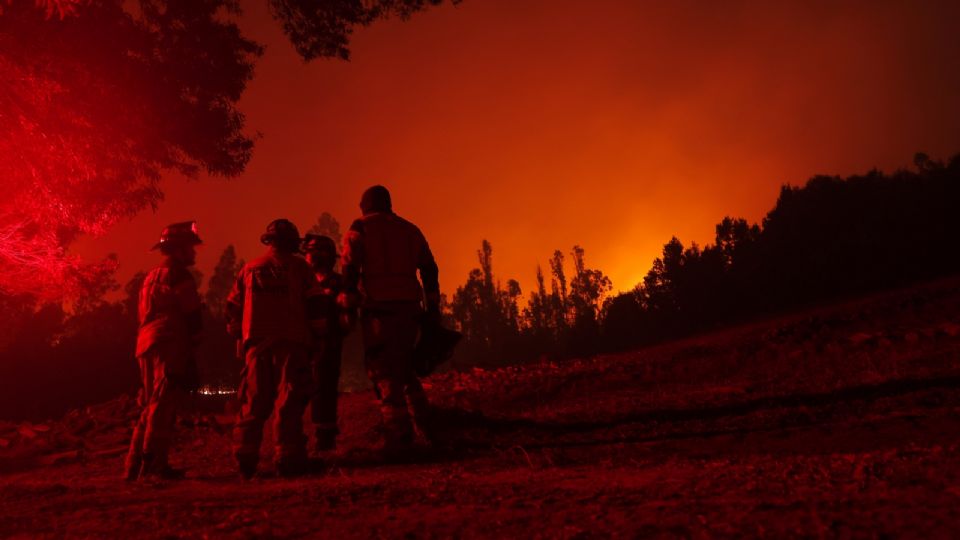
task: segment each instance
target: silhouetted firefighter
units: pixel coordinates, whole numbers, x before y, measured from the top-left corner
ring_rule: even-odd
[[[254,475],[258,465],[264,425],[276,407],[277,414],[274,432],[276,447],[275,459],[278,475],[291,476],[306,472],[307,465],[306,438],[303,432],[303,415],[310,398],[312,386],[308,350],[311,340],[306,311],[307,299],[315,285],[313,273],[304,259],[298,256],[301,241],[296,225],[285,219],[278,219],[269,224],[260,241],[269,246],[267,253],[245,265],[241,270],[227,302],[228,330],[239,340],[245,361],[238,393],[241,405],[235,432],[235,453],[241,474],[248,479]]]
[[[304,239],[303,246],[307,261],[314,272],[317,282],[313,293],[308,299],[308,315],[314,336],[314,341],[311,358],[316,392],[311,401],[311,415],[315,428],[317,452],[334,450],[338,433],[337,414],[338,390],[341,366],[343,338],[352,328],[356,318],[337,304],[337,298],[343,290],[343,280],[341,275],[333,270],[338,256],[335,242],[330,237],[314,234],[307,234]]]
[[[139,477],[180,478],[184,472],[169,467],[168,458],[169,447],[172,439],[177,408],[182,396],[196,381],[196,368],[192,354],[201,326],[201,302],[195,281],[188,268],[195,263],[195,246],[201,243],[194,221],[170,225],[162,231],[160,240],[152,249],[159,249],[164,256],[163,262],[146,276],[139,294],[138,307],[139,326],[136,349],[142,383],[140,398],[143,410],[135,427],[126,462],[125,479],[132,481]]]
[[[419,228],[393,213],[390,195],[384,186],[373,186],[363,193],[360,204],[363,216],[355,221],[344,238],[343,263],[345,290],[339,297],[340,305],[348,310],[361,306],[361,328],[364,345],[366,368],[380,398],[384,433],[384,454],[389,460],[404,457],[413,446],[413,421],[424,433],[428,432],[429,404],[414,371],[414,353],[425,310],[427,318],[440,320],[440,300],[437,265],[426,240]]]

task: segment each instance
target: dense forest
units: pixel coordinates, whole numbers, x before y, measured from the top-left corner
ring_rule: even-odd
[[[960,253],[952,247],[960,231],[955,215],[960,198],[960,154],[945,163],[918,153],[914,169],[885,174],[878,171],[846,178],[817,176],[801,187],[783,186],[773,209],[757,224],[726,216],[716,227],[714,243],[702,246],[671,237],[641,283],[628,292],[612,295],[613,285],[601,270],[589,267],[583,247],[573,246],[570,252],[555,251],[545,266],[536,269],[534,285],[526,292],[517,279],[500,279],[494,272],[494,248],[485,240],[478,251],[478,266],[444,303],[446,323],[466,335],[451,367],[507,364],[543,358],[560,359],[630,348],[828,300],[960,272]],[[106,301],[107,293],[121,288],[108,273],[87,284],[86,293],[68,305],[40,300],[35,295],[0,295],[0,411],[4,417],[44,417],[62,413],[65,409],[106,399],[135,387],[138,369],[132,358],[136,329],[136,296],[144,274],[139,273],[123,286],[122,300]],[[205,338],[198,352],[202,381],[212,387],[234,385],[239,367],[223,322],[223,303],[241,263],[233,247],[228,245],[209,279],[197,274],[206,304]],[[340,238],[339,223],[325,212],[310,231]]]
[[[960,154],[945,164],[917,153],[914,171],[901,170],[889,175],[876,170],[848,178],[816,176],[801,187],[783,186],[774,207],[758,225],[727,216],[716,226],[713,244],[685,246],[676,236],[668,240],[641,283],[628,292],[610,296],[611,284],[601,271],[586,267],[583,249],[575,245],[569,255],[573,270],[565,269],[565,254],[557,250],[549,261],[549,274],[537,269],[535,285],[524,308],[518,306],[523,291],[513,278],[503,283],[492,274],[492,247],[485,241],[479,253],[479,264],[449,302],[449,318],[467,336],[458,360],[465,363],[521,361],[543,355],[559,358],[626,349],[842,296],[854,295],[960,271],[960,253],[951,247],[960,235],[960,223],[955,218],[960,198]]]

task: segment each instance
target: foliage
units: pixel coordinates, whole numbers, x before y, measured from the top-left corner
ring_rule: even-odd
[[[575,272],[568,288],[563,252],[556,251],[551,259],[551,293],[546,291],[545,280],[541,267],[537,269],[537,290],[532,293],[526,307],[520,308],[522,293],[520,282],[508,279],[505,286],[494,277],[492,245],[485,239],[477,253],[479,268],[471,269],[466,284],[457,288],[449,307],[449,316],[454,325],[464,334],[465,342],[459,354],[459,362],[472,363],[492,359],[496,362],[503,363],[521,360],[545,353],[566,355],[565,351],[590,351],[599,333],[599,317],[602,301],[611,288],[611,282],[601,271],[588,268],[584,260],[584,249],[575,245],[571,253],[574,261]]]
[[[172,172],[194,177],[201,173],[231,177],[242,172],[253,151],[253,139],[237,106],[263,48],[242,35],[234,20],[240,9],[237,0],[0,0],[0,127],[0,177],[5,181],[6,197],[0,204],[0,293],[31,294],[45,301],[79,295],[87,284],[114,270],[110,261],[91,265],[67,254],[67,248],[79,234],[99,234],[148,207],[156,208],[162,199],[161,176]],[[348,57],[348,39],[353,29],[392,15],[406,17],[440,0],[324,1],[270,0],[275,15],[305,59],[327,56]]]
[[[448,307],[450,322],[466,335],[456,362],[496,364],[547,356],[558,357],[581,356],[656,342],[714,327],[811,304],[844,295],[858,294],[960,271],[960,252],[949,248],[960,234],[960,224],[952,217],[960,200],[960,155],[945,164],[918,153],[915,172],[901,171],[888,175],[875,171],[845,179],[819,176],[810,179],[804,187],[784,186],[775,207],[759,225],[726,216],[715,228],[715,242],[702,247],[694,243],[687,247],[675,236],[668,241],[641,283],[632,290],[608,298],[612,283],[601,271],[586,267],[583,248],[574,245],[569,258],[558,249],[549,260],[549,277],[538,265],[535,284],[524,307],[520,307],[520,284],[510,279],[505,290],[492,272],[492,246],[485,240],[478,252],[479,268],[472,269],[465,284],[458,288]],[[567,261],[573,262],[573,272],[568,274]]]
[[[193,176],[200,171],[229,177],[240,173],[250,156],[253,142],[244,132],[244,118],[235,105],[250,78],[261,47],[241,36],[236,25],[220,16],[222,8],[236,9],[233,3],[214,0],[140,1],[136,13],[126,10],[121,0],[95,0],[88,2],[57,3],[62,17],[49,20],[45,11],[25,2],[9,3],[0,19],[0,70],[6,75],[0,82],[0,173],[7,185],[7,196],[0,206],[0,289],[9,293],[27,292],[46,298],[77,294],[84,286],[76,277],[83,263],[65,256],[65,249],[79,233],[98,234],[144,208],[158,205],[162,197],[158,182],[163,171],[174,171]]]
[[[226,300],[234,284],[237,275],[244,264],[244,260],[238,260],[233,244],[226,247],[214,269],[214,273],[209,282],[204,296],[205,304],[210,313],[216,317],[222,317]]]
[[[56,302],[39,303],[32,295],[11,296],[0,293],[0,325],[8,331],[0,333],[0,380],[9,386],[0,389],[0,407],[7,416],[38,418],[60,414],[67,408],[105,400],[137,389],[138,369],[134,354],[138,323],[138,296],[147,273],[138,271],[123,287],[124,297],[116,301],[105,301],[102,296],[114,286],[112,281],[91,287],[95,295],[81,297],[68,313]],[[226,332],[226,324],[222,317],[223,283],[232,283],[242,263],[237,261],[233,247],[227,246],[205,292],[203,338],[196,352],[202,383],[214,387],[236,385],[239,372],[233,340]]]
[[[917,171],[898,171],[889,175],[876,171],[847,178],[816,176],[803,187],[783,186],[775,206],[759,225],[749,225],[745,220],[726,218],[716,226],[716,242],[701,249],[695,244],[686,249],[677,237],[670,239],[637,290],[612,298],[605,309],[604,327],[609,348],[622,348],[685,334],[716,325],[777,312],[845,295],[858,294],[960,271],[960,253],[949,248],[960,234],[960,226],[953,217],[960,198],[960,155],[944,164],[919,153],[916,159]]]
[[[336,57],[346,60],[350,58],[349,39],[354,29],[372,24],[376,20],[394,16],[405,19],[417,12],[432,6],[441,4],[443,0],[334,0],[326,1],[304,0],[268,0],[272,13],[281,23],[283,29],[299,54],[306,60],[322,57]],[[453,5],[462,0],[452,0]]]
[[[308,233],[326,236],[330,238],[339,246],[342,240],[342,233],[338,220],[329,213],[325,211],[318,218],[317,223],[312,226],[308,231]]]

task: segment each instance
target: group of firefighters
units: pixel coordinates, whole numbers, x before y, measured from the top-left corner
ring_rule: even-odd
[[[238,394],[240,406],[234,432],[234,449],[240,474],[247,479],[256,474],[265,424],[274,412],[275,464],[279,476],[295,476],[308,472],[311,463],[302,419],[309,404],[318,453],[334,449],[338,433],[337,400],[343,338],[359,323],[363,341],[365,366],[381,404],[384,455],[388,460],[408,456],[413,448],[415,429],[428,434],[428,401],[414,369],[415,348],[426,322],[439,326],[440,300],[437,265],[421,229],[393,213],[389,191],[379,184],[364,191],[360,204],[362,217],[353,222],[342,243],[342,275],[334,271],[338,257],[336,243],[329,237],[307,233],[302,239],[296,226],[285,218],[271,221],[261,239],[268,251],[242,267],[225,305],[228,332],[237,339],[238,355],[244,360]],[[136,351],[140,369],[142,411],[134,430],[125,466],[126,480],[182,478],[183,472],[170,466],[168,458],[177,411],[194,368],[192,351],[200,336],[202,307],[196,283],[189,269],[195,263],[195,247],[201,243],[194,221],[167,226],[155,247],[164,256],[161,264],[147,275],[139,294],[139,328]]]

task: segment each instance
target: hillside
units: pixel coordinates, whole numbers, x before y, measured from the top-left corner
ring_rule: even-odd
[[[344,437],[323,473],[296,481],[262,476],[245,483],[234,473],[229,447],[230,416],[202,404],[183,420],[173,461],[191,469],[185,482],[129,486],[118,479],[133,406],[128,397],[72,413],[54,424],[0,424],[0,536],[304,537],[462,537],[753,536],[874,536],[888,533],[933,538],[960,530],[960,322],[960,279],[953,278],[622,354],[575,361],[437,375],[425,384],[443,419],[442,445],[411,465],[383,465],[373,453],[377,413],[371,392],[348,393],[342,398]]]

